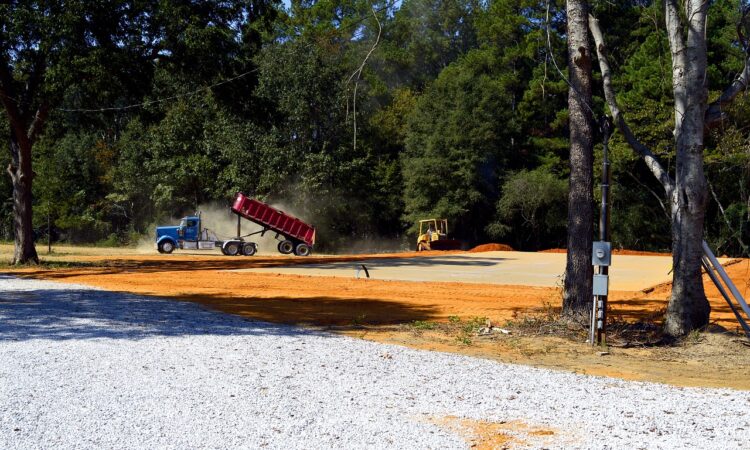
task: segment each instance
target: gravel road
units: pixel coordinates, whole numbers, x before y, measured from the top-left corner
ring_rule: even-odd
[[[195,304],[96,290],[92,288],[0,276],[0,448],[175,448],[468,448],[470,435],[455,425],[461,418],[497,422],[514,440],[509,445],[536,448],[662,448],[741,449],[750,443],[750,392],[714,389],[681,388],[564,373],[449,354],[414,350],[336,336],[295,327],[256,322],[205,310]]]

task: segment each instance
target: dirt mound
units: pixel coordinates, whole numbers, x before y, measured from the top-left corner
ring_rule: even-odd
[[[468,252],[476,253],[480,252],[501,251],[513,251],[513,248],[508,245],[504,244],[494,243],[487,244],[483,244],[473,248]]]

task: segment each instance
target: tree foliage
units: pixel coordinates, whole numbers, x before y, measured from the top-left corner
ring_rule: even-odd
[[[435,216],[448,217],[457,236],[470,245],[498,239],[524,250],[564,245],[564,198],[568,174],[568,127],[564,4],[526,0],[406,0],[402,2],[347,0],[293,1],[288,10],[275,0],[234,0],[225,2],[65,2],[66,45],[51,46],[51,55],[66,63],[51,65],[34,105],[45,99],[53,106],[34,150],[34,229],[36,236],[80,242],[107,239],[113,234],[124,243],[156,222],[187,213],[206,203],[226,204],[237,190],[283,205],[318,226],[321,245],[336,250],[360,239],[409,239],[417,220]],[[616,87],[625,113],[640,139],[652,147],[668,166],[673,162],[670,55],[660,6],[642,2],[596,3],[596,14],[607,27]],[[712,192],[705,229],[708,239],[722,254],[745,255],[750,239],[750,169],[747,100],[742,98],[729,111],[729,120],[708,137],[705,168]],[[609,147],[613,161],[612,216],[614,246],[653,250],[669,250],[669,222],[658,197],[659,186],[617,134]],[[709,20],[709,74],[712,86],[738,72],[744,58],[736,40],[737,4],[724,0],[712,4]],[[22,21],[23,1],[4,6],[3,32],[26,36],[45,29],[48,18],[30,16]],[[0,234],[12,239],[10,180],[1,183]],[[17,56],[15,83],[20,89],[28,80],[31,60]],[[602,94],[594,90],[595,114],[604,113]],[[6,117],[0,118],[0,136],[7,142],[9,129]],[[7,56],[18,46],[5,39],[2,45]],[[357,146],[354,142],[354,94],[356,98]],[[372,49],[359,77],[352,76]],[[59,2],[39,2],[54,8]],[[47,214],[54,225],[47,231]]]

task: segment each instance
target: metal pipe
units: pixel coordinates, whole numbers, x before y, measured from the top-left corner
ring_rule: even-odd
[[[600,240],[610,242],[610,219],[611,215],[609,201],[610,188],[611,166],[608,157],[608,144],[611,133],[611,125],[607,117],[602,120],[601,129],[603,137],[601,193],[602,194],[600,216],[599,230]],[[597,320],[596,333],[596,342],[600,345],[606,345],[606,333],[607,307],[608,295],[602,295],[597,297],[596,302],[597,313],[595,319]],[[597,273],[601,275],[608,275],[609,266],[599,265]]]
[[[750,308],[743,297],[737,289],[733,282],[731,280],[721,264],[720,264],[708,245],[705,241],[702,241],[703,252],[710,261],[723,281],[727,286],[732,294],[738,302],[749,319],[750,317]]]
[[[702,264],[706,272],[728,304],[744,331],[747,337],[750,338],[750,327],[744,320],[735,306],[732,302],[727,292],[715,274],[712,266],[705,255],[702,259]]]

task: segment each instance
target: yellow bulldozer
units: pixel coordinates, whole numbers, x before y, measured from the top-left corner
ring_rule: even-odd
[[[419,221],[419,231],[416,249],[417,251],[440,250],[457,250],[461,248],[461,242],[457,240],[448,238],[448,224],[447,219],[428,219]]]

